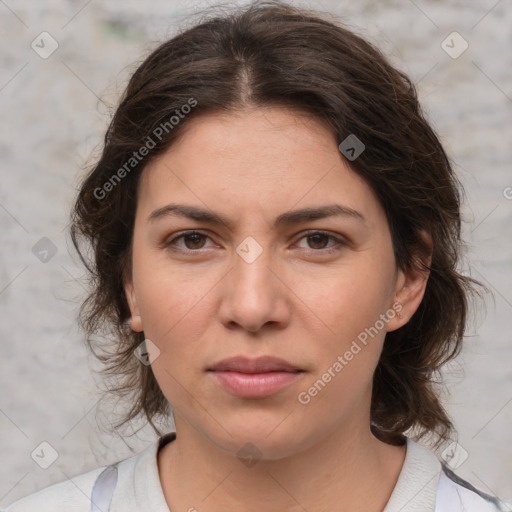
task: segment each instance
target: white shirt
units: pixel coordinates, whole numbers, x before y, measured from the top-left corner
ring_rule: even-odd
[[[103,466],[77,476],[69,480],[52,485],[15,502],[0,512],[170,512],[165,500],[158,473],[157,456],[159,448],[175,439],[174,431],[161,437],[142,452],[110,466]],[[436,455],[419,444],[407,438],[406,456],[397,483],[383,512],[512,512],[512,504],[482,493],[456,475],[440,462]],[[200,511],[200,504],[190,503],[191,510],[195,506]]]

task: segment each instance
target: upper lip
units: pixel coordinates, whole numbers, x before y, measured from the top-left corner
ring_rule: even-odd
[[[235,357],[224,359],[207,369],[210,371],[232,371],[244,373],[263,373],[275,371],[297,372],[303,370],[280,358],[268,356],[263,356],[256,358],[250,358],[242,356]]]

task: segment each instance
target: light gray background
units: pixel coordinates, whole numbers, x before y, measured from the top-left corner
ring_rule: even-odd
[[[2,119],[0,126],[0,218],[2,249],[0,254],[1,358],[0,438],[2,459],[0,479],[0,505],[5,505],[22,496],[53,483],[135,453],[155,439],[151,430],[146,428],[136,437],[124,440],[105,431],[109,408],[97,409],[100,378],[92,372],[93,361],[88,356],[76,327],[75,315],[83,290],[83,269],[69,253],[70,243],[67,234],[68,214],[81,170],[101,140],[112,109],[131,71],[158,42],[174,34],[184,17],[206,2],[47,0],[43,2],[0,0],[1,49],[0,100]],[[348,23],[383,49],[396,65],[408,72],[417,83],[420,98],[464,182],[467,194],[464,231],[469,244],[467,259],[471,274],[493,288],[495,302],[487,299],[487,311],[474,315],[464,352],[446,378],[451,395],[446,404],[459,432],[459,442],[469,456],[456,472],[486,492],[512,498],[512,345],[511,341],[512,291],[512,200],[504,197],[512,184],[511,160],[512,68],[512,6],[510,1],[487,0],[478,2],[421,0],[340,2],[325,0],[300,4],[341,14]],[[60,454],[56,462],[44,471],[32,459],[30,453],[45,440]],[[41,59],[30,46],[41,31],[48,31],[60,45],[48,59]],[[457,60],[447,56],[440,43],[453,31],[457,31],[470,46]],[[32,253],[32,248],[42,237],[48,237],[57,247],[57,254],[44,264]]]

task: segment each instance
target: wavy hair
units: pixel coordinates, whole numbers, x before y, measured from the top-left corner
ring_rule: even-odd
[[[258,2],[205,18],[155,48],[133,73],[116,109],[106,133],[100,158],[83,179],[72,212],[71,238],[89,273],[91,288],[80,309],[79,321],[90,349],[103,364],[103,371],[116,379],[110,391],[126,400],[129,406],[116,428],[142,415],[160,436],[153,419],[168,416],[169,406],[149,366],[142,365],[132,354],[145,337],[126,328],[130,313],[122,284],[131,271],[131,248],[139,178],[146,165],[175,142],[191,120],[207,112],[227,112],[268,105],[283,106],[313,114],[332,131],[340,142],[353,133],[365,144],[366,150],[349,165],[375,192],[384,209],[389,223],[397,267],[405,271],[413,268],[430,272],[423,300],[407,324],[387,335],[373,381],[371,408],[371,429],[378,438],[392,444],[402,444],[404,432],[412,428],[419,439],[428,433],[437,436],[439,442],[448,440],[454,429],[440,399],[437,387],[441,367],[460,353],[466,325],[470,296],[482,284],[457,270],[462,250],[460,207],[463,189],[439,140],[420,107],[415,86],[405,73],[395,68],[377,48],[331,16],[278,2]],[[426,267],[423,257],[429,252],[418,232],[426,230],[434,241],[431,265]],[[145,157],[136,162],[129,160],[151,137],[153,146]],[[168,121],[192,100],[196,102],[172,129]]]

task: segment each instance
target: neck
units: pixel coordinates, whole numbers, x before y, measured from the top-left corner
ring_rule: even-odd
[[[305,449],[275,460],[262,459],[251,465],[244,465],[236,455],[221,449],[182,421],[176,418],[176,440],[168,444],[159,452],[158,461],[160,478],[167,503],[172,511],[185,511],[218,512],[222,510],[243,510],[247,512],[291,512],[339,510],[354,512],[381,512],[389,499],[402,468],[405,456],[405,446],[392,446],[379,441],[369,430],[357,429],[337,431]]]

